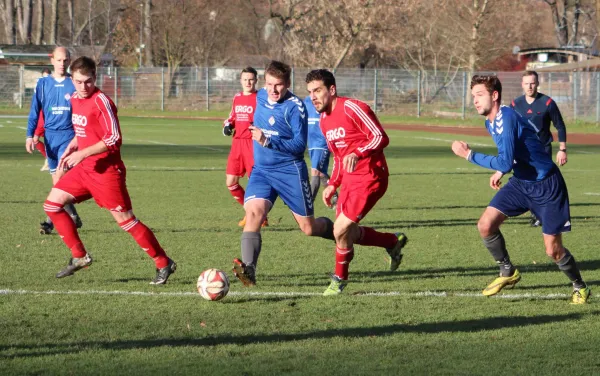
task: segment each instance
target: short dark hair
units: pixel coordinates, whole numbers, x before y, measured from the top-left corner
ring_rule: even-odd
[[[531,70],[527,70],[523,72],[522,77],[531,76],[535,76],[536,81],[539,81],[538,73],[535,71]]]
[[[42,76],[44,74],[51,74],[51,70],[48,68],[43,68],[41,71]]]
[[[326,69],[317,69],[309,72],[306,77],[305,81],[307,84],[313,81],[322,81],[327,89],[331,88],[331,86],[336,86],[336,82],[333,73]]]
[[[70,68],[71,74],[78,72],[81,74],[96,77],[96,64],[94,60],[85,56],[83,56],[78,58],[71,63]]]
[[[496,75],[473,75],[470,86],[471,90],[475,85],[484,84],[487,90],[491,95],[495,91],[499,93],[498,102],[501,102],[502,88],[501,82]]]
[[[258,73],[257,72],[253,67],[248,66],[244,68],[243,68],[240,74],[240,78],[242,73],[251,73],[253,74],[255,79],[258,77]]]
[[[279,79],[283,79],[288,85],[291,81],[291,67],[283,62],[273,60],[266,66],[265,71],[265,76],[268,74]]]

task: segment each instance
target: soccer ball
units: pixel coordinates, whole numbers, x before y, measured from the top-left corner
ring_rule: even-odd
[[[223,271],[212,268],[202,272],[199,277],[197,283],[197,290],[204,299],[212,301],[217,301],[225,297],[229,290],[229,281],[227,275]]]

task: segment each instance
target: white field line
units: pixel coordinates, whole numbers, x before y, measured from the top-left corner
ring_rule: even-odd
[[[451,143],[455,140],[441,139],[443,138],[425,137],[421,137],[417,136],[415,137],[411,137],[409,138],[427,140],[434,141],[438,141]],[[469,142],[468,144],[476,146],[489,147],[493,146],[489,144],[477,143],[473,143]]]
[[[135,296],[176,297],[185,297],[200,298],[201,296],[195,292],[156,292],[134,291],[115,291],[93,290],[68,290],[64,291],[50,290],[43,291],[27,290],[0,289],[0,295],[112,295]],[[372,297],[432,297],[443,298],[454,297],[485,298],[481,293],[460,292],[429,291],[423,291],[419,292],[360,292],[353,294],[351,293],[347,296]],[[568,298],[569,294],[553,293],[555,294],[515,293],[497,295],[490,298],[521,300],[560,300]],[[227,295],[242,297],[291,297],[314,296],[322,296],[322,293],[312,292],[242,292],[232,291]]]
[[[19,126],[16,127],[16,128],[24,130],[27,130],[27,127]]]
[[[179,144],[173,143],[162,142],[150,140],[144,140],[134,139],[130,141],[132,141],[146,143],[150,143],[160,145],[175,146],[179,146]],[[223,153],[227,153],[230,151],[225,151],[221,149],[204,146],[197,145],[191,144],[192,145],[187,144],[181,146],[187,146],[185,147],[191,146],[197,148],[209,150]]]
[[[600,196],[600,193],[598,192],[585,192],[584,195],[595,196]]]

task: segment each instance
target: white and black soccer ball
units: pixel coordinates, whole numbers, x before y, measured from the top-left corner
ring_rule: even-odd
[[[220,300],[226,296],[229,290],[229,280],[226,274],[222,271],[217,269],[211,268],[202,272],[199,277],[197,283],[197,290],[204,299],[212,301],[216,301]]]

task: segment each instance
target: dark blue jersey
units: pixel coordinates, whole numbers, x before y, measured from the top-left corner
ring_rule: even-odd
[[[556,167],[551,158],[545,151],[544,146],[538,137],[539,131],[534,124],[525,119],[511,108],[506,106],[501,106],[493,122],[486,119],[485,124],[488,131],[491,135],[498,149],[498,155],[494,156],[473,152],[469,155],[469,161],[482,167],[499,171],[505,174],[513,170],[514,177],[527,181],[540,181],[550,174]]]
[[[257,94],[256,108],[254,116],[254,126],[261,129],[268,139],[263,147],[254,140],[254,166],[270,168],[287,165],[297,161],[304,161],[304,154],[307,142],[307,114],[302,100],[289,91],[277,102],[273,103],[268,100],[268,95],[265,89],[260,89]]]
[[[305,97],[304,102],[308,116],[308,150],[318,149],[322,149],[326,150],[328,149],[326,140],[320,128],[320,113],[318,113],[311,100],[310,97]]]
[[[550,123],[552,122],[557,130],[559,142],[567,142],[566,127],[559,109],[555,102],[549,97],[541,93],[537,93],[536,97],[530,105],[526,100],[525,95],[519,97],[512,101],[511,105],[517,112],[530,121],[540,130],[539,137],[544,145],[550,144],[553,140],[552,134],[550,130]]]
[[[72,122],[72,113],[70,100],[75,91],[74,85],[70,77],[66,77],[60,82],[50,75],[38,80],[32,100],[28,121],[27,133],[27,137],[33,137],[41,109],[44,114],[44,129],[47,131],[53,131],[57,132],[65,131],[74,133]]]

